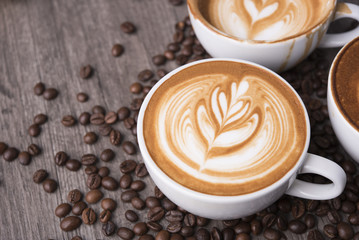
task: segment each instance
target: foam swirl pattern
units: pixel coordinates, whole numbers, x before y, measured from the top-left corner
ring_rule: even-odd
[[[228,34],[242,39],[263,40],[278,40],[304,32],[316,25],[328,14],[334,2],[323,0],[236,0],[201,0],[207,4],[202,3],[202,10],[208,21],[214,26],[220,30]]]
[[[272,183],[283,176],[298,160],[303,148],[305,139],[305,122],[303,112],[298,115],[298,102],[287,96],[284,90],[284,84],[275,86],[259,74],[237,75],[225,73],[214,73],[193,76],[168,88],[163,92],[158,89],[145,114],[145,122],[149,122],[145,129],[145,138],[151,138],[151,143],[147,145],[150,153],[160,168],[175,180],[197,191],[218,195],[236,195],[254,191]]]

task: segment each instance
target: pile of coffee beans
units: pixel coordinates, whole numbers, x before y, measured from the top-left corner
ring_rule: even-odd
[[[354,226],[359,225],[359,177],[356,166],[350,158],[344,154],[329,122],[326,95],[329,66],[320,50],[316,50],[311,56],[292,70],[282,73],[283,77],[297,90],[306,105],[310,117],[312,138],[309,151],[333,160],[342,166],[347,175],[347,184],[344,192],[337,198],[325,201],[299,199],[294,197],[284,196],[266,209],[253,215],[234,220],[214,221],[192,214],[177,206],[155,186],[152,196],[144,196],[140,193],[147,187],[144,179],[148,174],[145,165],[129,158],[121,161],[119,166],[122,174],[118,181],[110,175],[110,169],[99,164],[112,161],[117,157],[113,149],[104,149],[98,157],[92,153],[84,153],[79,160],[72,158],[64,151],[57,152],[54,157],[54,164],[59,167],[65,166],[69,171],[78,171],[84,166],[84,180],[88,189],[84,194],[78,189],[70,191],[65,202],[58,205],[54,211],[55,215],[60,218],[60,228],[67,232],[79,228],[82,224],[91,225],[96,224],[97,218],[102,225],[101,230],[106,237],[116,234],[122,239],[129,240],[135,237],[144,240],[179,240],[183,239],[216,240],[245,240],[262,236],[268,240],[287,239],[294,234],[300,234],[309,240],[330,239],[359,239],[359,233],[354,232]],[[209,57],[195,35],[188,17],[176,23],[173,39],[162,52],[151,57],[156,70],[146,69],[139,71],[136,82],[131,84],[129,90],[134,96],[129,106],[121,106],[117,111],[107,110],[99,105],[94,105],[90,111],[81,113],[78,117],[70,115],[63,116],[60,121],[64,127],[76,127],[76,124],[97,126],[97,130],[84,133],[83,138],[84,144],[92,144],[107,139],[114,147],[119,146],[129,157],[138,154],[137,144],[128,140],[127,134],[137,135],[137,120],[138,112],[146,95],[157,81],[155,78],[161,78],[169,72],[163,67],[171,60],[180,65]],[[41,148],[33,143],[23,152],[0,141],[0,153],[5,161],[19,160],[20,164],[27,165],[31,163],[31,159],[41,153]],[[121,200],[126,208],[117,213],[123,215],[132,227],[117,226],[111,219],[118,205],[116,199],[104,198],[107,191],[121,191]],[[46,169],[39,169],[33,175],[33,181],[38,184],[42,183],[44,190],[49,193],[55,192],[59,184],[53,179],[49,178]],[[53,100],[59,95],[55,88],[46,88],[43,83],[37,83],[34,87],[34,94],[43,96],[45,100]],[[35,137],[40,135],[42,125],[48,121],[48,117],[43,113],[34,117],[32,125],[28,129],[29,135]],[[94,75],[95,69],[90,65],[84,65],[79,72],[79,78],[89,80]],[[304,174],[299,177],[305,181],[317,183],[327,183],[328,179],[312,174]],[[120,30],[127,34],[136,34],[137,28],[132,22],[125,22],[120,25]],[[112,48],[111,53],[115,58],[124,54],[124,47],[117,42]],[[76,95],[77,102],[86,102],[90,97],[82,92]],[[128,129],[126,133],[121,132],[113,126],[118,123]],[[318,218],[326,218],[330,223],[320,227]],[[174,6],[182,4],[183,0],[168,0]],[[94,210],[94,204],[100,204],[102,209],[99,213]],[[82,239],[79,235],[72,240]]]

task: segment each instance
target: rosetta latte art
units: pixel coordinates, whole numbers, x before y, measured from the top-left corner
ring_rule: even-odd
[[[322,18],[328,14],[332,1],[320,0],[201,0],[208,1],[206,10],[207,20],[218,29],[228,34],[242,39],[263,40],[274,40],[281,39],[304,32],[317,24]]]

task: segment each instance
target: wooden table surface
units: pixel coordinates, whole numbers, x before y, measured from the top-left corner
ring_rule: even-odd
[[[84,167],[76,173],[55,165],[53,159],[57,151],[65,151],[73,158],[79,159],[85,153],[99,154],[104,148],[113,148],[116,152],[116,159],[108,163],[101,162],[98,166],[108,166],[111,170],[110,175],[118,180],[121,176],[119,165],[124,159],[133,159],[141,163],[140,153],[133,157],[125,154],[121,148],[114,147],[102,136],[95,145],[85,145],[81,139],[86,132],[92,130],[97,131],[96,126],[85,126],[77,125],[71,128],[62,127],[61,120],[62,116],[70,114],[77,116],[84,111],[90,111],[93,105],[102,105],[108,110],[117,111],[120,107],[129,105],[134,96],[129,91],[129,86],[136,81],[138,72],[146,68],[157,70],[151,60],[152,56],[163,52],[167,44],[172,41],[172,35],[175,31],[174,24],[186,16],[187,12],[185,4],[174,8],[167,0],[63,0],[59,1],[39,0],[0,0],[0,140],[23,151],[30,143],[37,143],[43,150],[43,154],[34,158],[30,166],[21,166],[17,160],[10,163],[0,160],[0,239],[70,239],[77,234],[86,239],[105,239],[101,232],[101,224],[98,220],[94,226],[83,225],[78,229],[69,233],[62,232],[59,226],[60,220],[54,214],[54,210],[59,203],[66,202],[67,192],[76,188],[85,193],[87,189],[85,179]],[[49,194],[43,191],[42,186],[32,182],[32,174],[39,168],[44,168],[50,173],[50,177],[58,180],[59,187],[55,193]],[[118,205],[112,219],[119,226],[134,227],[124,217],[125,210],[133,207],[120,201],[121,190],[113,192],[105,191],[105,196],[117,199]],[[47,101],[33,94],[33,86],[39,81],[44,82],[47,87],[55,87],[61,92],[54,101]],[[49,122],[44,125],[40,136],[34,139],[27,134],[27,129],[32,123],[33,117],[39,113],[46,113],[49,117]],[[79,76],[80,66],[90,63],[96,71],[89,80],[82,80]],[[137,33],[129,35],[120,32],[120,24],[125,21],[132,21],[137,27]],[[124,54],[118,58],[111,57],[111,49],[114,43],[122,43],[125,48]],[[153,194],[154,185],[149,176],[145,178],[147,188],[140,194],[142,198]],[[85,103],[78,103],[75,95],[80,92],[87,92],[91,98]],[[127,140],[136,141],[121,124],[116,124],[116,128],[123,132]],[[296,235],[286,232],[288,239],[306,239],[306,234]],[[174,61],[166,64],[165,69],[170,70],[176,67]],[[317,221],[320,229],[326,221],[325,217]],[[212,221],[210,226],[215,225],[222,226],[221,222]],[[99,213],[101,207],[97,203],[93,208]],[[335,53],[328,51],[330,61]],[[139,218],[145,222],[145,213]],[[265,239],[262,235],[255,239]]]

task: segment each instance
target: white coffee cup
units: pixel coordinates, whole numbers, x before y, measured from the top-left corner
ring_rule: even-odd
[[[340,3],[336,4],[336,0],[329,0],[333,2],[333,7],[328,15],[316,26],[301,34],[279,40],[272,41],[256,40],[240,39],[229,35],[215,28],[203,17],[195,4],[196,0],[188,0],[188,10],[192,25],[197,37],[203,46],[212,57],[221,58],[230,58],[241,59],[257,63],[278,72],[286,70],[296,65],[306,58],[316,47],[340,47],[359,35],[359,26],[352,30],[344,33],[332,34],[326,34],[327,29],[332,21],[342,18],[352,18],[359,21],[359,6],[351,3]]]
[[[242,60],[228,59],[207,59],[200,61],[194,62],[178,68],[169,73],[156,84],[147,95],[143,103],[138,116],[137,132],[139,147],[148,171],[153,180],[158,187],[171,201],[188,211],[197,215],[213,219],[233,219],[253,214],[265,208],[277,200],[284,194],[310,199],[321,200],[334,198],[341,194],[344,189],[346,182],[346,177],[345,173],[341,167],[332,161],[319,156],[307,153],[310,137],[310,125],[308,115],[304,105],[299,96],[291,86],[282,78],[268,69],[259,65]],[[280,179],[273,184],[258,191],[252,193],[235,196],[219,196],[201,193],[187,188],[173,180],[160,169],[150,155],[145,143],[143,126],[144,114],[151,98],[160,85],[177,73],[197,64],[216,61],[226,61],[250,64],[274,74],[284,83],[288,85],[300,102],[305,113],[306,125],[306,140],[304,149],[299,159],[293,168]],[[297,175],[301,173],[313,173],[321,175],[331,180],[334,183],[328,184],[316,184],[306,182],[296,179]]]
[[[341,57],[346,50],[355,42],[359,42],[359,37],[350,42],[342,48],[336,56],[332,64],[330,69],[328,81],[327,102],[330,120],[334,131],[337,137],[344,148],[349,155],[355,160],[359,163],[359,131],[348,121],[335,98],[333,87],[333,77],[335,73],[336,69]],[[351,66],[357,69],[359,66]]]

